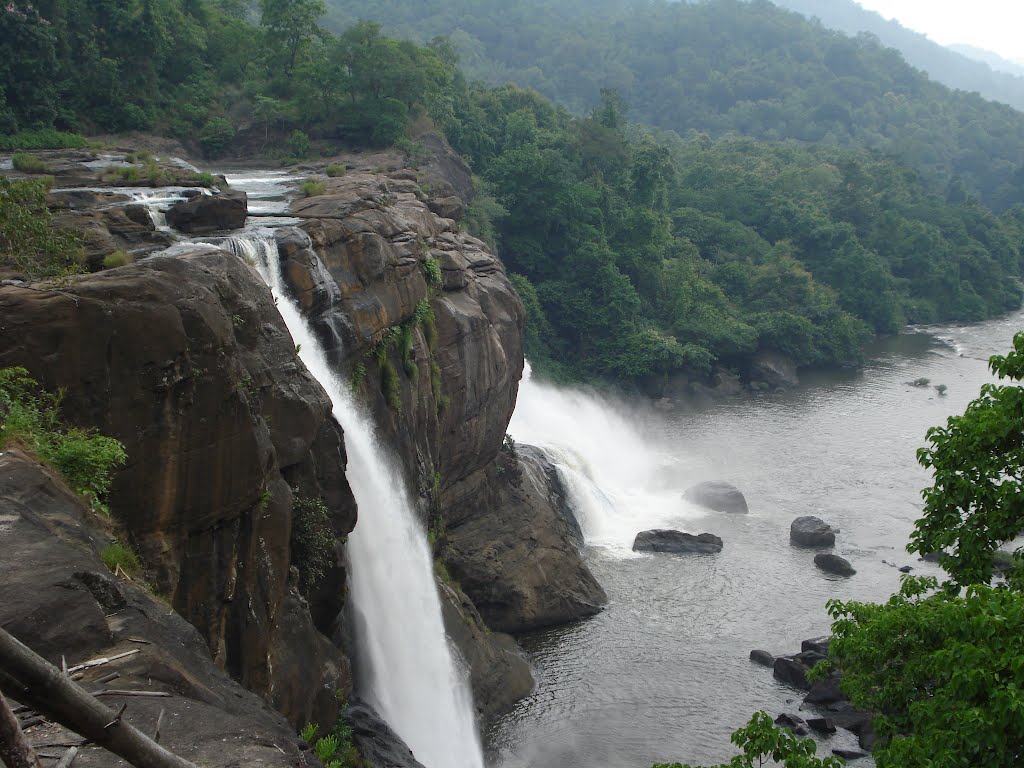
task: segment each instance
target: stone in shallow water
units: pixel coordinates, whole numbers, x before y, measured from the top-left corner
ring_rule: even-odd
[[[735,486],[727,483],[711,481],[706,481],[689,488],[684,494],[684,499],[704,507],[717,511],[733,513],[748,513],[748,506],[744,496]]]
[[[829,553],[820,553],[815,556],[814,561],[815,565],[822,570],[834,574],[847,577],[856,574],[856,571],[848,561],[837,555]]]
[[[794,735],[803,736],[809,734],[810,730],[807,722],[802,718],[797,715],[789,713],[782,713],[775,719],[774,723],[782,728],[790,730]]]
[[[639,533],[636,537],[633,546],[633,551],[658,552],[680,554],[715,554],[721,552],[723,545],[722,541],[719,537],[706,533],[695,536],[691,534],[673,530],[651,530]]]
[[[771,667],[774,666],[775,658],[773,654],[763,650],[752,650],[750,653],[750,660],[767,667]]]
[[[795,519],[791,525],[790,534],[791,544],[804,547],[825,547],[834,545],[836,532],[833,528],[818,517],[810,516],[803,516]]]

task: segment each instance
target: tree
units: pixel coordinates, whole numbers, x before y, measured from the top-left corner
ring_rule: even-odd
[[[261,16],[261,24],[267,32],[272,47],[280,51],[283,62],[283,73],[287,81],[291,79],[300,50],[308,43],[320,35],[319,20],[326,14],[326,6],[323,0],[260,0]]]

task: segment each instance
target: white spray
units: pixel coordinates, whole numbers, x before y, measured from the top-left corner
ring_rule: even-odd
[[[348,537],[347,552],[351,565],[350,598],[358,617],[356,625],[362,694],[409,746],[416,758],[428,768],[483,768],[483,757],[466,676],[456,666],[447,643],[426,535],[417,519],[396,460],[387,453],[375,437],[373,426],[352,400],[347,384],[331,369],[322,346],[292,298],[282,286],[278,249],[270,233],[229,239],[225,244],[237,254],[252,258],[277,300],[277,305],[308,369],[332,398],[335,419],[343,426],[348,457],[347,475],[358,505],[359,517],[355,530]]]
[[[682,500],[681,493],[687,486],[692,472],[669,453],[658,450],[657,441],[640,433],[640,419],[619,404],[613,404],[595,394],[536,382],[527,364],[509,431],[516,441],[542,448],[558,469],[588,545],[601,547],[619,556],[630,554],[635,534],[644,529],[685,526],[684,520],[702,514]]]

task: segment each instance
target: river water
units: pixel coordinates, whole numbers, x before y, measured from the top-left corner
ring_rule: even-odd
[[[1008,351],[1015,332],[1024,328],[1024,313],[970,327],[926,329],[885,340],[870,348],[868,365],[859,372],[818,372],[793,391],[665,411],[524,381],[510,432],[520,441],[552,448],[570,485],[588,544],[587,561],[611,599],[606,611],[588,621],[522,638],[540,677],[537,690],[490,731],[489,761],[502,768],[644,768],[661,761],[721,762],[735,754],[728,736],[757,710],[794,711],[803,695],[774,681],[770,670],[748,661],[749,650],[760,647],[776,654],[797,652],[802,639],[826,634],[830,625],[823,606],[831,598],[883,601],[900,585],[897,566],[912,565],[917,573],[939,574],[937,567],[917,560],[903,549],[921,508],[920,491],[929,480],[914,458],[928,428],[963,410],[989,376],[987,357]],[[813,552],[790,547],[787,530],[795,516],[815,514],[841,529],[834,551],[850,560],[859,573],[848,580],[824,574],[812,564]],[[725,540],[724,552],[713,556],[636,555],[629,550],[635,533],[652,527],[676,527],[693,533],[712,532]],[[726,480],[743,489],[750,507],[750,515],[713,514],[682,501],[683,490],[701,480]],[[818,751],[855,744],[850,734],[841,732]],[[919,378],[931,379],[927,388],[907,384]],[[939,383],[949,387],[944,397],[933,388]]]

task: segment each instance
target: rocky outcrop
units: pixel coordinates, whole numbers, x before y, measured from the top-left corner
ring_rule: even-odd
[[[398,734],[369,706],[361,702],[355,702],[344,711],[343,716],[352,729],[353,741],[358,748],[364,768],[424,768]]]
[[[293,724],[332,722],[337,710],[336,691],[344,696],[352,686],[346,658],[322,636],[341,606],[345,574],[338,560],[327,578],[330,588],[315,597],[317,623],[296,587],[290,550],[292,506],[296,494],[326,501],[335,535],[342,537],[355,525],[355,505],[344,477],[345,455],[340,428],[332,421],[328,397],[301,364],[268,290],[249,265],[222,251],[204,250],[174,256],[154,257],[124,268],[74,279],[54,292],[0,286],[0,367],[22,365],[50,391],[64,390],[63,411],[68,419],[118,438],[126,447],[129,463],[115,476],[108,504],[141,556],[155,589],[201,633],[219,667],[286,713]]]
[[[795,362],[787,356],[777,352],[763,351],[754,355],[750,362],[749,379],[753,383],[758,383],[764,385],[771,389],[782,389],[795,387],[800,383]]]
[[[814,556],[814,563],[817,567],[825,572],[845,577],[854,576],[856,572],[850,562],[840,556],[830,553],[820,553]]]
[[[111,542],[110,525],[88,509],[54,474],[17,450],[8,450],[0,458],[0,626],[58,667],[64,658],[70,667],[94,658],[133,652],[128,656],[85,671],[81,685],[91,692],[106,687],[97,680],[113,672],[120,676],[107,688],[164,692],[163,699],[104,695],[101,701],[116,710],[123,702],[130,705],[126,716],[134,726],[152,735],[161,715],[161,744],[195,764],[210,766],[262,765],[283,768],[319,765],[300,750],[293,727],[261,699],[229,678],[213,661],[203,636],[142,584],[113,576],[98,554]],[[84,746],[76,761],[84,766],[109,765],[112,757],[95,746]],[[47,741],[64,742],[73,736],[48,725]]]
[[[632,549],[638,551],[661,553],[686,554],[716,554],[722,551],[723,546],[721,538],[708,533],[694,535],[674,530],[651,530],[637,534]]]
[[[827,547],[835,545],[836,530],[819,518],[812,516],[802,516],[797,518],[791,523],[790,538],[792,544],[801,547]]]
[[[471,599],[489,626],[503,632],[521,632],[569,622],[597,613],[608,599],[584,562],[580,552],[581,537],[566,507],[565,493],[554,467],[537,450],[518,445],[515,450],[505,450],[491,467],[454,487],[446,516],[447,528],[442,544],[444,559],[452,576]]]
[[[244,226],[248,210],[246,193],[239,191],[228,191],[212,194],[197,194],[186,200],[172,205],[166,212],[167,221],[170,226],[182,232],[192,234],[209,234],[221,231],[238,229]]]
[[[748,508],[746,500],[742,493],[733,485],[721,482],[705,481],[689,488],[684,494],[684,499],[703,507],[717,511],[732,513],[748,513]]]

